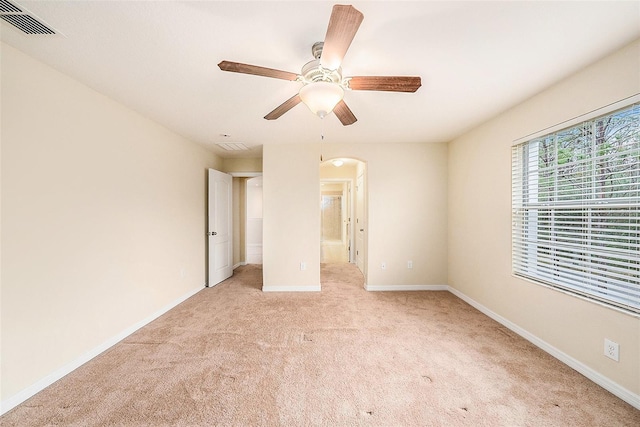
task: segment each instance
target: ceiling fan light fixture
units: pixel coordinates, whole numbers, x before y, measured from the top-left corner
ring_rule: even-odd
[[[297,94],[288,99],[265,116],[266,121],[277,119],[297,105],[302,101],[316,115],[323,118],[332,112],[344,126],[352,125],[358,120],[343,99],[345,89],[361,91],[415,92],[421,85],[421,77],[401,76],[359,76],[343,78],[341,64],[364,18],[363,14],[352,6],[337,4],[333,6],[324,41],[316,42],[312,47],[312,54],[315,59],[305,64],[300,74],[264,67],[224,60],[217,65],[222,71],[226,71],[274,78],[302,83],[302,87]]]
[[[312,112],[322,118],[331,113],[336,105],[343,99],[344,91],[340,85],[332,82],[319,81],[306,84],[300,89],[299,94],[301,100]]]

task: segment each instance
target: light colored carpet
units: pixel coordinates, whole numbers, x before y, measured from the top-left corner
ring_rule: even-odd
[[[640,412],[447,292],[365,292],[360,272],[352,264],[323,264],[322,269],[322,293],[261,293],[261,266],[251,265],[238,268],[231,279],[201,292],[0,418],[2,426],[84,425],[163,426],[355,426],[359,425],[396,426],[640,426]]]

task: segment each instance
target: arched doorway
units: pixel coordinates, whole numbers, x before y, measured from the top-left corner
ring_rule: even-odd
[[[356,159],[348,158],[335,158],[321,162],[320,169],[321,263],[348,263],[357,264],[359,269],[365,274],[366,244],[366,194],[365,163]]]

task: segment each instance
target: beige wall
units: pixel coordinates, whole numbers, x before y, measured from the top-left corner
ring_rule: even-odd
[[[2,43],[1,83],[2,95],[1,164],[2,204],[1,277],[2,305],[1,356],[2,400],[8,399],[167,306],[205,286],[205,259],[206,169],[223,167],[217,156]]]
[[[286,288],[302,290],[318,290],[320,285],[320,233],[318,147],[310,144],[279,144],[264,146],[263,151],[263,290]],[[306,265],[306,270],[301,270],[300,265],[303,261]]]
[[[323,158],[350,157],[366,162],[368,194],[368,258],[367,285],[378,286],[445,285],[447,278],[446,264],[447,248],[447,144],[401,144],[323,144]],[[264,147],[264,272],[265,286],[319,285],[320,235],[319,204],[319,146],[315,144],[282,144]],[[298,268],[301,261],[307,261],[307,270],[303,272]],[[413,269],[407,269],[408,260],[413,261]],[[387,266],[386,271],[379,268],[383,260]]]
[[[511,276],[511,243],[510,196],[511,188],[510,147],[513,140],[640,92],[640,41],[589,67],[453,141],[449,147],[449,285],[547,343],[634,393],[640,393],[640,319],[515,277]],[[620,363],[609,360],[603,354],[604,337],[620,343]]]
[[[244,172],[249,173],[257,173],[262,172],[262,157],[257,158],[230,158],[222,159],[222,167],[221,171],[228,173],[240,173]]]

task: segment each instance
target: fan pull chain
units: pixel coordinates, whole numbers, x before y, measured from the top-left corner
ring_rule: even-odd
[[[321,117],[321,124],[320,135],[321,139],[320,142],[320,159],[321,163],[323,161],[322,150],[322,143],[324,140],[324,118]]]

